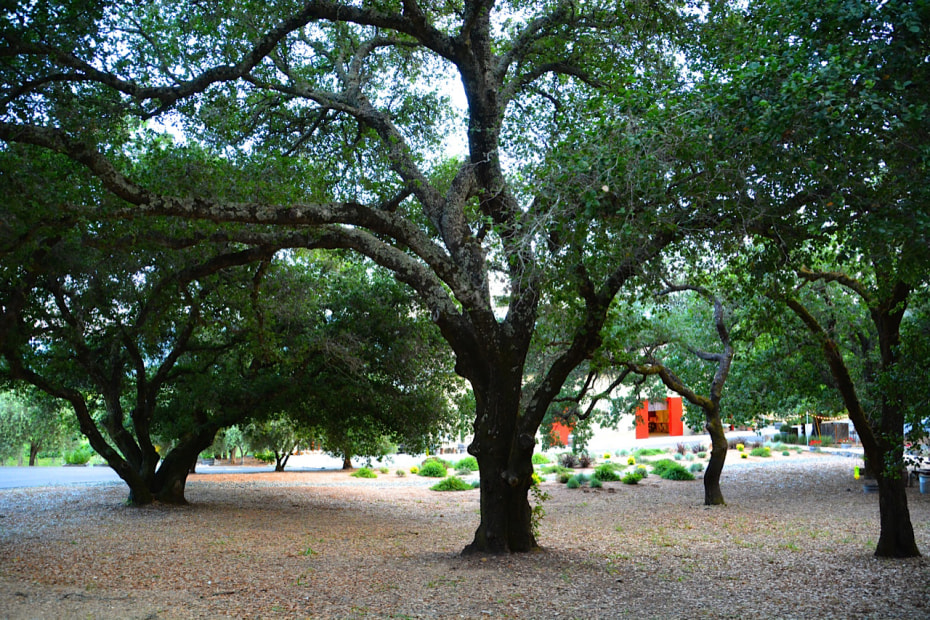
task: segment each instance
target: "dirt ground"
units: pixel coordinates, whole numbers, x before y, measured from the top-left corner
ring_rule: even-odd
[[[607,482],[603,489],[572,489],[547,481],[539,553],[484,557],[460,556],[478,524],[478,492],[441,493],[428,490],[431,480],[388,473],[370,481],[335,472],[192,476],[187,491],[191,506],[127,508],[122,484],[0,491],[0,618],[18,618],[925,618],[930,617],[930,568],[926,559],[880,560],[872,556],[878,535],[878,499],[853,478],[853,458],[805,454],[743,461],[730,454],[722,481],[727,507],[703,507],[701,482],[672,482],[650,476],[636,486]],[[909,507],[921,551],[930,553],[930,497],[909,488]]]

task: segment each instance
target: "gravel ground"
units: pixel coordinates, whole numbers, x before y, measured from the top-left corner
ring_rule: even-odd
[[[391,473],[370,481],[336,471],[191,476],[188,488],[189,507],[125,507],[126,489],[121,484],[0,491],[0,618],[303,618],[930,618],[930,568],[924,559],[880,560],[872,556],[878,533],[878,500],[852,478],[853,458],[808,454],[743,460],[730,455],[722,478],[727,507],[703,507],[701,482],[671,482],[651,476],[634,486],[606,482],[604,488],[571,490],[553,481],[542,485],[552,497],[544,503],[540,553],[482,557],[459,555],[478,525],[478,492],[439,493],[428,490],[429,480]],[[909,488],[909,505],[920,549],[930,551],[930,495],[922,495]]]

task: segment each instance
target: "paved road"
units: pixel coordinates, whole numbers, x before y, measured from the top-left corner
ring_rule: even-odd
[[[0,467],[0,489],[43,486],[113,483],[123,483],[114,470],[107,466],[81,466],[17,467]],[[341,469],[343,460],[320,454],[292,456],[285,469],[289,472]],[[197,465],[197,473],[202,474],[270,472],[274,470],[274,466],[215,466]],[[407,468],[411,465],[420,463],[425,456],[399,455],[392,455],[384,464],[392,468]],[[362,459],[356,459],[353,463],[357,468],[365,464]],[[375,466],[381,465],[380,461],[373,461]]]
[[[27,487],[87,484],[123,483],[111,468],[105,466],[79,467],[0,467],[0,489]],[[342,461],[322,454],[312,454],[291,457],[285,471],[315,471],[341,468]],[[682,437],[671,437],[665,436],[639,440],[626,448],[649,447],[670,447],[680,443],[703,443],[709,446],[709,438],[706,434]],[[272,466],[257,467],[219,466],[198,465],[197,472],[202,474],[219,473],[255,473],[274,471]],[[383,464],[391,468],[407,468],[422,461],[424,455],[391,455]],[[759,439],[754,433],[742,432],[727,433],[728,440],[743,437],[751,439]],[[450,460],[456,460],[466,455],[445,455]],[[353,464],[357,467],[364,465],[363,461],[357,459]],[[849,455],[855,452],[861,453],[861,448],[854,448]],[[380,461],[374,461],[373,466],[381,465]],[[830,450],[837,453],[845,451]]]
[[[77,466],[75,467],[0,467],[0,489],[7,488],[102,483],[121,481],[114,471],[109,467],[89,467]]]

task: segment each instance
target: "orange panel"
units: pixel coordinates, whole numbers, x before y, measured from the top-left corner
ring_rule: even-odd
[[[637,439],[645,438],[649,437],[648,421],[649,411],[649,401],[645,400],[640,408],[636,412],[636,433],[635,435]]]
[[[673,436],[682,436],[684,431],[683,422],[683,405],[681,397],[668,397],[667,404],[669,415],[669,434]]]

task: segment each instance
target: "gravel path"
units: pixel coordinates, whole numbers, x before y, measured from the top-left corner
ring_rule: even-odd
[[[877,495],[864,493],[852,476],[853,459],[813,454],[742,460],[730,454],[723,478],[726,507],[703,507],[701,482],[669,482],[651,476],[634,486],[608,482],[603,489],[570,489],[552,481],[542,485],[549,494],[539,538],[544,548],[540,553],[468,558],[459,555],[478,525],[478,492],[436,493],[425,488],[431,481],[391,473],[370,481],[339,472],[192,476],[187,489],[190,507],[125,507],[125,488],[119,485],[0,491],[0,618],[736,618],[930,618],[930,568],[924,559],[878,560],[872,554],[878,533]],[[921,550],[930,552],[930,497],[911,488],[908,500]]]

